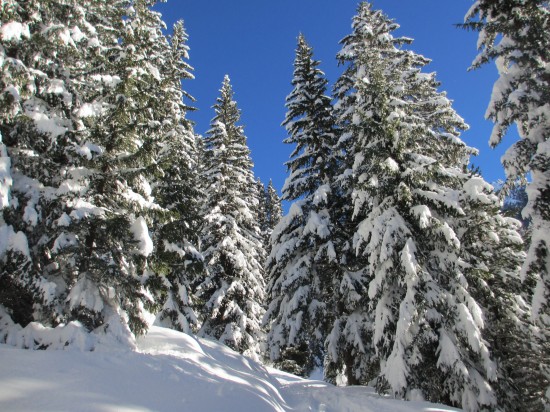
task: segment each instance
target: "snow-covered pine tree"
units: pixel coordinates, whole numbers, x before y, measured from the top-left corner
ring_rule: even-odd
[[[63,221],[63,243],[53,251],[55,260],[70,263],[72,274],[59,272],[67,281],[67,305],[72,317],[81,321],[89,330],[100,327],[121,337],[130,337],[129,332],[143,333],[147,326],[144,315],[144,306],[152,304],[143,284],[150,275],[148,260],[154,249],[148,226],[162,209],[154,200],[150,183],[154,174],[158,172],[157,160],[166,125],[162,124],[168,102],[158,96],[158,90],[162,89],[165,52],[168,44],[162,32],[164,25],[159,14],[149,8],[153,5],[148,0],[129,3],[94,4],[94,11],[99,14],[96,22],[104,33],[105,43],[95,50],[94,69],[87,73],[83,86],[86,98],[77,107],[79,118],[78,133],[81,159],[67,174],[70,198]],[[111,28],[106,29],[106,22],[111,22]]]
[[[62,247],[70,247],[75,238],[62,232],[68,217],[64,210],[68,202],[79,203],[70,194],[82,190],[71,178],[70,173],[85,173],[79,166],[80,157],[90,155],[94,145],[86,145],[79,135],[81,108],[87,97],[83,85],[89,80],[91,73],[101,62],[103,49],[114,42],[112,33],[115,28],[108,25],[114,22],[103,15],[102,4],[92,0],[83,5],[75,1],[64,2],[20,1],[4,2],[1,13],[1,63],[2,77],[1,128],[10,161],[13,182],[9,207],[4,210],[5,229],[16,235],[18,250],[29,251],[22,264],[17,264],[18,259],[4,257],[3,275],[1,281],[5,297],[10,289],[20,296],[16,312],[9,302],[3,301],[17,321],[24,325],[32,319],[51,327],[75,318],[65,303],[70,280],[73,275],[74,259],[65,261],[51,256]],[[120,2],[112,2],[109,7],[120,11]],[[83,213],[92,212],[85,204],[79,204]],[[120,12],[115,25],[122,23]],[[98,20],[103,23],[96,27]]]
[[[258,197],[258,220],[262,236],[265,251],[269,254],[270,246],[270,238],[274,228],[281,218],[282,216],[282,209],[281,200],[273,186],[272,180],[270,179],[267,189],[258,177],[257,181]]]
[[[102,52],[98,67],[86,84],[91,101],[82,104],[80,110],[82,121],[80,139],[92,152],[79,164],[84,172],[73,178],[86,190],[79,191],[77,200],[88,207],[88,213],[79,213],[72,204],[67,214],[70,218],[66,223],[66,231],[75,235],[75,241],[70,249],[62,247],[55,258],[77,256],[75,276],[71,280],[68,302],[72,312],[83,318],[90,329],[105,324],[108,330],[114,330],[110,323],[122,318],[121,330],[128,326],[133,333],[142,333],[147,326],[144,316],[144,306],[152,304],[143,284],[151,275],[149,264],[154,248],[148,227],[162,210],[152,196],[151,181],[159,172],[158,157],[165,135],[173,125],[165,121],[172,96],[168,94],[166,99],[159,98],[159,91],[175,80],[165,76],[168,43],[162,32],[164,25],[159,14],[151,10],[152,3],[148,1],[136,1],[115,7],[103,5],[103,18],[118,24],[117,31],[106,33],[112,41]]]
[[[331,314],[328,310],[328,298],[330,294],[330,279],[334,272],[335,256],[328,206],[331,200],[330,184],[334,170],[332,151],[335,141],[334,121],[332,115],[331,97],[326,96],[327,81],[318,67],[320,63],[313,59],[313,51],[301,34],[298,39],[292,84],[294,88],[286,100],[287,114],[284,123],[290,136],[283,142],[296,145],[286,165],[290,174],[283,189],[283,199],[293,202],[287,215],[282,218],[274,229],[271,238],[271,250],[267,265],[269,275],[268,298],[270,302],[264,322],[269,326],[268,341],[269,358],[283,369],[306,376],[316,367],[322,365],[324,343]]]
[[[344,71],[333,86],[334,102],[334,115],[338,129],[338,140],[333,151],[338,155],[337,170],[331,184],[331,188],[335,195],[331,208],[337,242],[336,246],[340,270],[335,272],[333,304],[334,319],[325,342],[326,355],[324,369],[325,379],[333,383],[344,383],[350,385],[360,384],[364,376],[376,376],[378,372],[377,360],[371,360],[374,354],[367,325],[372,322],[372,313],[368,309],[368,296],[367,292],[368,280],[365,268],[368,264],[367,257],[355,254],[352,245],[353,234],[355,229],[354,216],[354,194],[355,180],[359,176],[354,176],[355,158],[362,159],[356,146],[356,138],[364,133],[355,110],[355,104],[358,99],[361,75],[359,56],[367,47],[363,38],[363,31],[370,30],[359,15],[353,19],[354,31],[339,42],[343,47],[336,57],[340,65],[345,65]],[[364,3],[359,9],[368,8]],[[360,179],[365,180],[365,175]]]
[[[26,257],[21,254],[21,247],[11,250],[10,243],[19,235],[18,243],[25,249],[29,249],[27,235],[34,230],[32,225],[23,220],[27,201],[23,194],[19,196],[17,190],[19,179],[20,159],[30,158],[35,161],[33,169],[21,174],[24,179],[30,174],[37,175],[36,171],[41,169],[39,164],[41,157],[31,158],[37,155],[32,146],[35,140],[38,147],[50,144],[50,136],[28,136],[33,132],[32,119],[26,115],[24,119],[28,122],[22,122],[25,111],[24,101],[34,102],[36,90],[35,77],[30,66],[30,50],[39,50],[37,37],[31,38],[31,26],[33,22],[28,16],[26,8],[17,1],[9,1],[2,5],[0,35],[0,65],[1,69],[0,84],[3,92],[0,98],[0,133],[2,137],[1,149],[2,167],[2,185],[1,196],[2,218],[0,222],[0,291],[0,302],[15,321],[24,325],[33,320],[33,302],[41,303],[41,295],[35,286],[43,279],[35,272],[29,250]],[[31,132],[14,134],[21,123],[27,123]],[[29,177],[29,181],[35,189],[37,181]],[[38,201],[39,190],[35,190],[34,202]],[[29,201],[29,213],[33,204]],[[45,106],[44,111],[51,111]]]
[[[82,5],[72,2],[12,1],[2,10],[2,77],[5,93],[2,102],[2,131],[8,136],[6,156],[11,167],[8,177],[14,176],[10,207],[4,210],[3,229],[7,246],[2,246],[2,301],[15,320],[24,325],[33,319],[49,327],[77,319],[89,330],[101,326],[123,339],[144,330],[143,305],[155,306],[142,286],[146,279],[151,289],[157,286],[145,260],[153,250],[146,222],[175,222],[175,206],[181,225],[194,224],[189,202],[174,199],[158,184],[159,178],[174,180],[175,158],[168,159],[175,152],[180,154],[179,178],[191,187],[192,153],[184,143],[195,142],[190,125],[184,118],[180,79],[189,77],[186,62],[186,35],[181,24],[177,24],[170,43],[161,32],[164,26],[159,14],[151,11],[151,1],[116,1],[107,3],[94,0]],[[185,314],[173,322],[181,330],[194,316],[178,299],[186,300],[178,278],[167,276],[156,296],[166,311],[171,292],[177,291],[173,300]],[[183,247],[179,250],[172,244],[164,257],[179,255],[184,248],[188,253],[170,261],[169,268],[200,263],[200,256],[187,241],[193,235],[187,232],[177,239]],[[165,209],[154,202],[150,182],[155,187]],[[182,222],[183,208],[189,213]]]
[[[509,187],[514,185],[518,179],[524,181],[530,177],[527,187],[528,202],[523,211],[523,217],[530,220],[530,241],[528,253],[522,271],[524,278],[531,274],[537,278],[537,284],[533,292],[532,303],[533,316],[544,335],[544,367],[548,378],[550,374],[550,280],[550,243],[548,236],[550,229],[550,92],[550,79],[547,69],[550,59],[550,9],[547,1],[537,0],[527,2],[518,0],[499,0],[495,1],[477,0],[467,13],[463,27],[479,31],[478,49],[479,53],[471,67],[475,69],[495,59],[500,76],[494,86],[486,117],[495,122],[489,142],[492,147],[500,144],[509,127],[516,123],[520,138],[506,152],[502,159]],[[546,394],[546,407],[550,409],[550,386],[539,389]]]
[[[257,191],[252,169],[252,162],[242,126],[238,125],[241,113],[233,99],[233,91],[227,75],[214,108],[216,114],[211,123],[211,127],[205,138],[205,148],[202,168],[202,177],[206,199],[204,206],[204,226],[202,232],[202,247],[208,272],[206,278],[199,288],[199,297],[203,303],[199,311],[203,324],[199,334],[217,339],[238,351],[254,358],[260,358],[260,344],[263,339],[261,320],[264,313],[263,304],[265,291],[263,264],[265,254],[257,221]]]
[[[152,198],[151,177],[159,175],[158,157],[175,119],[165,122],[165,116],[171,116],[172,95],[159,99],[159,92],[164,86],[179,87],[171,76],[165,74],[168,43],[162,33],[164,26],[159,14],[151,11],[152,1],[92,1],[81,4],[77,2],[23,2],[13,9],[33,22],[24,25],[19,39],[29,42],[17,56],[23,59],[12,68],[32,67],[29,83],[20,94],[18,117],[3,122],[13,140],[12,173],[17,184],[13,185],[13,208],[8,210],[14,233],[21,228],[29,240],[33,272],[19,276],[19,282],[32,298],[32,317],[48,327],[78,319],[86,330],[106,331],[127,342],[132,333],[142,333],[147,326],[144,315],[144,305],[153,305],[143,284],[151,274],[147,260],[154,248],[147,226],[163,209]],[[6,24],[13,28],[12,19]]]
[[[11,174],[11,160],[8,155],[6,146],[2,143],[0,131],[0,317],[4,314],[9,317],[11,321],[24,325],[32,321],[33,296],[27,287],[29,274],[32,269],[32,262],[28,248],[28,240],[23,232],[15,232],[12,225],[7,224],[4,219],[4,208],[9,208],[11,197],[10,191],[13,181]],[[7,333],[6,322],[1,322],[0,327],[0,342],[4,341]]]
[[[282,216],[282,209],[281,200],[272,184],[272,180],[270,179],[267,189],[263,182],[258,178],[256,182],[257,188],[258,203],[257,210],[257,219],[263,242],[264,249],[269,255],[270,245],[270,240],[271,234],[276,224],[278,223]]]
[[[160,215],[155,223],[154,239],[156,244],[155,258],[153,265],[156,276],[150,276],[147,284],[156,296],[155,303],[161,307],[156,319],[160,324],[185,332],[198,330],[199,324],[194,309],[194,293],[203,272],[203,260],[198,250],[200,222],[199,205],[202,196],[198,188],[198,173],[196,139],[190,123],[184,116],[189,109],[182,100],[184,96],[193,99],[181,90],[181,80],[193,78],[192,69],[186,62],[188,55],[187,36],[182,20],[175,24],[166,49],[160,74],[163,78],[159,90],[165,102],[161,110],[157,110],[157,118],[161,119],[158,125],[162,131],[158,161],[160,175],[153,184],[153,196],[168,213]]]
[[[445,94],[437,91],[439,84],[433,75],[420,72],[429,60],[402,47],[411,39],[393,37],[392,32],[399,26],[366,3],[361,3],[353,22],[353,32],[343,40],[339,60],[347,65],[345,73],[336,85],[337,107],[342,134],[339,145],[350,159],[337,183],[351,179],[353,189],[348,196],[352,203],[354,229],[352,246],[358,262],[347,261],[350,270],[343,273],[342,282],[368,286],[365,295],[353,294],[357,289],[349,288],[352,294],[343,304],[350,314],[337,320],[327,346],[328,361],[348,367],[337,345],[352,347],[354,379],[366,383],[375,379],[379,391],[410,399],[421,396],[432,401],[456,405],[472,411],[496,407],[497,399],[491,385],[497,378],[497,368],[483,335],[485,330],[483,305],[474,298],[478,295],[474,273],[464,265],[474,259],[464,251],[460,238],[463,223],[479,213],[472,192],[471,174],[467,169],[469,158],[475,152],[459,139],[460,131],[467,127],[453,109]],[[506,269],[513,278],[517,262],[513,256]],[[484,255],[472,247],[467,250],[481,262],[485,262]],[[503,224],[510,237],[520,239],[512,225]],[[499,220],[498,209],[488,219]],[[491,304],[504,305],[497,297]],[[503,273],[494,271],[494,276],[499,278]]]
[[[500,202],[492,187],[479,176],[473,175],[465,184],[459,201],[464,208],[464,216],[458,218],[458,223],[461,227],[457,232],[461,247],[465,277],[472,295],[480,306],[484,327],[482,331],[483,338],[487,340],[493,357],[497,363],[497,380],[491,384],[495,388],[499,406],[504,410],[542,410],[540,383],[546,380],[540,368],[541,350],[539,342],[532,337],[536,329],[530,317],[529,295],[536,280],[531,275],[523,284],[520,278],[521,266],[525,257],[523,242],[518,232],[521,226],[520,221],[499,214]]]

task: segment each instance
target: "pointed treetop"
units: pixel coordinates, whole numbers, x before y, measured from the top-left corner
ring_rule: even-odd
[[[306,39],[303,33],[299,33],[298,38],[298,49],[305,48],[310,48],[309,44],[308,44]]]
[[[232,100],[234,94],[229,75],[225,74],[223,79],[221,88],[219,90],[220,94],[218,98],[216,99],[216,103],[213,107],[218,114],[221,107],[227,106],[226,107],[232,106],[236,106],[236,102]]]
[[[223,102],[236,106],[236,102],[232,100],[234,94],[229,75],[226,74],[223,80],[221,89],[219,89],[220,93],[220,97],[218,97],[217,101],[217,105],[221,104]]]
[[[219,90],[223,93],[224,91],[228,91],[232,93],[232,88],[230,78],[228,74],[225,74],[224,77],[222,84],[222,88]]]
[[[237,106],[237,102],[233,99],[234,93],[230,81],[229,75],[225,74],[220,91],[220,96],[216,99],[216,103],[213,107],[216,113],[212,124],[219,122],[221,122],[227,126],[238,128],[237,134],[243,134],[242,126],[237,126],[236,123],[238,123],[240,119],[240,110]]]
[[[302,33],[300,33],[298,37],[297,47],[296,51],[294,64],[295,68],[299,70],[300,67],[303,67],[307,72],[309,67],[316,68],[320,62],[313,60],[313,48],[310,46]],[[295,78],[292,84],[295,84]]]
[[[357,13],[354,17],[352,23],[353,32],[339,42],[345,46],[337,55],[337,58],[341,63],[354,57],[358,52],[357,46],[353,46],[354,43],[358,43],[364,46],[366,41],[370,46],[377,45],[396,46],[412,43],[412,39],[404,37],[394,38],[391,33],[401,27],[395,21],[391,19],[380,10],[376,10],[372,8],[372,4],[368,2],[363,2],[359,4]]]

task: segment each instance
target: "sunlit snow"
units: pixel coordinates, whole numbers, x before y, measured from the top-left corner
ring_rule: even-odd
[[[99,411],[103,412],[138,411],[247,412],[284,411],[362,412],[457,411],[453,408],[417,401],[405,402],[382,397],[374,393],[373,388],[359,387],[336,387],[321,381],[304,379],[273,369],[265,367],[213,341],[200,339],[165,328],[152,327],[148,335],[138,339],[136,351],[105,343],[96,345],[94,351],[81,351],[76,349],[35,351],[20,349],[0,344],[0,357],[2,364],[0,371],[0,411]]]

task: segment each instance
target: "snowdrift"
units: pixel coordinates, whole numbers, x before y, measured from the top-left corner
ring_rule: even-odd
[[[320,381],[308,380],[265,367],[215,342],[194,337],[164,328],[152,327],[148,335],[137,340],[137,351],[109,345],[98,345],[93,352],[73,349],[59,350],[26,350],[0,344],[0,411],[78,411],[119,412],[137,411],[238,412],[288,411],[356,412],[452,411],[457,409],[421,402],[404,402],[378,396],[370,388],[356,387],[339,388]]]

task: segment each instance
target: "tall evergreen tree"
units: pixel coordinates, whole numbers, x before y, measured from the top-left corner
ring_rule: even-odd
[[[160,121],[165,101],[157,97],[163,81],[163,67],[167,43],[162,31],[164,25],[159,14],[151,10],[152,3],[146,0],[120,4],[116,10],[104,4],[101,17],[116,24],[117,31],[105,33],[111,43],[101,51],[100,70],[95,72],[86,84],[88,100],[79,109],[81,120],[79,139],[92,152],[83,158],[79,166],[84,172],[71,177],[79,186],[87,189],[74,194],[77,208],[70,203],[63,232],[75,237],[67,246],[57,249],[56,260],[69,260],[76,255],[71,288],[68,298],[71,311],[84,320],[90,329],[109,323],[108,319],[121,317],[123,327],[127,324],[133,333],[143,333],[147,326],[144,315],[144,306],[151,304],[143,284],[150,275],[149,259],[154,249],[148,227],[161,208],[154,200],[150,184],[153,175],[158,169],[156,162],[163,130]],[[84,214],[77,209],[83,203],[87,208]]]
[[[198,249],[200,222],[199,204],[202,197],[198,187],[199,174],[197,156],[196,139],[190,123],[185,117],[186,112],[191,109],[184,104],[183,97],[193,98],[181,90],[181,80],[193,78],[192,69],[187,63],[188,55],[187,37],[182,20],[175,24],[166,47],[161,74],[163,78],[159,88],[165,103],[161,110],[156,110],[161,136],[158,164],[160,175],[155,179],[153,195],[167,212],[156,219],[155,239],[156,247],[154,270],[158,276],[152,276],[148,281],[148,286],[155,292],[156,304],[160,306],[160,312],[157,316],[158,321],[163,325],[186,332],[198,330],[199,322],[194,309],[195,303],[195,290],[203,275],[203,259]]]
[[[532,299],[533,317],[543,333],[543,366],[546,372],[546,387],[539,390],[546,393],[546,407],[550,409],[550,333],[550,243],[548,239],[550,228],[550,111],[550,79],[547,70],[550,59],[550,9],[547,1],[539,0],[532,1],[508,0],[489,1],[480,0],[475,2],[466,15],[466,22],[463,27],[479,31],[478,55],[471,67],[475,69],[495,59],[500,76],[494,86],[486,116],[495,123],[489,143],[493,147],[499,145],[510,126],[516,123],[520,137],[506,152],[502,159],[506,173],[508,187],[512,187],[519,180],[525,181],[528,174],[532,180],[527,185],[528,202],[522,213],[523,217],[530,220],[529,249],[522,273],[524,277],[534,276],[537,280]]]
[[[131,339],[131,332],[142,333],[147,326],[143,306],[153,306],[143,284],[151,275],[148,260],[154,248],[147,225],[164,209],[152,198],[151,178],[160,174],[157,160],[170,123],[163,123],[164,117],[173,114],[165,110],[172,102],[159,98],[159,90],[175,79],[166,74],[167,42],[162,32],[164,25],[158,13],[151,12],[152,1],[77,2],[11,1],[2,17],[3,26],[19,29],[7,40],[11,60],[1,68],[8,74],[2,78],[13,95],[3,102],[2,134],[10,137],[6,144],[14,178],[11,207],[4,211],[5,222],[18,237],[27,237],[30,260],[18,265],[25,272],[1,278],[31,303],[18,319],[39,321],[48,327],[78,319],[87,330],[107,331],[122,339]],[[1,271],[16,274],[13,269]]]
[[[38,23],[48,27],[52,22],[61,23],[56,9],[50,12],[50,17],[36,15],[30,16],[30,8],[38,4],[21,4],[17,1],[10,1],[2,5],[1,18],[1,39],[0,55],[1,73],[0,80],[3,91],[0,102],[2,145],[2,157],[4,168],[2,196],[3,219],[1,229],[8,244],[2,247],[0,279],[0,304],[4,305],[15,321],[24,325],[34,319],[34,312],[40,310],[43,290],[40,286],[46,283],[33,264],[36,260],[36,250],[29,250],[29,240],[36,232],[35,239],[45,231],[37,226],[44,201],[40,189],[39,174],[43,171],[50,172],[58,168],[51,158],[44,155],[47,147],[58,153],[62,152],[56,138],[64,133],[67,122],[65,113],[45,98],[41,100],[37,95],[42,91],[37,88],[41,83],[43,91],[47,84],[65,84],[65,79],[59,73],[60,59],[52,59],[51,52],[54,44],[58,44],[61,57],[67,57],[67,50],[56,35],[35,36]],[[58,125],[57,134],[39,130],[32,116],[36,113],[37,120],[42,119],[42,124]],[[49,75],[39,76],[33,69],[40,69],[40,60],[50,57],[51,66]],[[21,257],[21,247],[13,249],[7,246],[19,234],[19,244],[29,251]],[[18,187],[21,179],[27,179],[27,190]],[[38,63],[32,63],[32,53],[37,57]]]
[[[269,324],[268,345],[270,359],[284,369],[303,375],[308,375],[314,367],[321,365],[323,357],[323,344],[330,315],[327,304],[328,285],[331,274],[330,266],[334,264],[335,252],[331,234],[331,225],[328,207],[331,199],[330,184],[334,168],[332,151],[335,141],[334,124],[330,97],[326,96],[327,81],[318,67],[320,63],[313,59],[312,49],[301,34],[298,39],[292,84],[294,88],[286,99],[287,115],[284,123],[290,136],[283,142],[296,145],[290,159],[286,164],[290,174],[283,189],[283,199],[293,202],[287,215],[282,218],[274,229],[271,239],[271,251],[267,265],[269,276],[268,294],[270,302],[265,321]]]
[[[541,382],[545,382],[545,377],[540,369],[541,349],[538,341],[532,338],[536,330],[530,316],[529,296],[535,280],[532,276],[522,283],[519,275],[521,266],[525,258],[524,245],[518,233],[522,223],[498,213],[500,206],[500,201],[490,186],[478,176],[472,175],[461,195],[461,200],[465,213],[457,222],[460,227],[457,232],[460,241],[465,276],[472,294],[482,311],[484,326],[482,334],[487,341],[497,365],[497,380],[493,383],[499,406],[504,410],[542,410],[541,398],[539,390]]]
[[[429,61],[423,57],[402,48],[410,39],[393,37],[392,33],[398,26],[379,11],[373,11],[369,3],[361,3],[353,23],[353,33],[342,40],[342,50],[337,57],[347,68],[336,86],[338,120],[343,133],[338,146],[350,160],[342,162],[341,176],[335,180],[351,204],[344,211],[343,218],[353,229],[351,251],[341,276],[341,287],[337,287],[340,311],[327,341],[329,373],[338,369],[357,381],[366,383],[376,378],[378,390],[398,397],[413,398],[419,395],[432,401],[461,406],[471,411],[496,407],[497,399],[491,385],[497,378],[497,364],[489,352],[486,336],[491,333],[484,321],[505,307],[503,296],[496,294],[491,296],[488,287],[468,265],[475,260],[487,264],[486,252],[477,249],[462,236],[464,220],[468,221],[479,215],[501,223],[504,243],[508,241],[515,247],[520,239],[512,224],[499,217],[498,208],[480,210],[481,188],[487,184],[466,169],[470,155],[476,152],[459,139],[460,131],[468,127],[454,111],[444,93],[438,92],[434,74],[425,74],[420,71]],[[505,283],[503,272],[509,277],[517,279],[521,253],[516,250],[507,263],[500,261],[501,272],[489,270],[495,278],[492,283]],[[478,236],[490,237],[495,230],[489,223],[480,226]],[[483,302],[476,299],[483,292],[490,296]],[[504,287],[508,297],[515,295]]]
[[[263,339],[261,321],[264,311],[262,305],[264,298],[263,262],[265,255],[257,222],[257,193],[250,156],[242,126],[238,125],[241,113],[233,99],[233,91],[227,75],[214,108],[216,114],[205,139],[205,148],[202,171],[205,188],[206,201],[204,207],[204,227],[202,233],[202,246],[208,273],[204,282],[200,285],[199,296],[203,303],[200,312],[203,324],[199,334],[217,339],[245,355],[258,358],[260,353],[260,343]]]
[[[2,9],[2,63],[4,89],[9,91],[2,99],[2,129],[11,163],[14,180],[10,208],[6,209],[4,215],[6,223],[27,239],[30,261],[18,270],[9,267],[16,261],[8,257],[2,282],[6,282],[22,297],[21,301],[30,302],[16,317],[24,324],[33,319],[51,326],[80,318],[87,327],[93,326],[73,310],[72,290],[77,258],[62,259],[55,255],[63,248],[70,248],[75,242],[74,234],[66,233],[65,227],[72,213],[77,221],[84,215],[102,214],[103,210],[81,201],[77,196],[86,187],[78,185],[76,177],[88,173],[82,167],[83,160],[101,150],[82,136],[82,118],[96,107],[89,104],[91,97],[86,86],[95,80],[92,73],[106,58],[106,51],[117,47],[113,34],[120,30],[125,9],[120,2],[113,2],[108,6],[95,1],[82,5],[75,2],[44,2],[39,0],[30,2],[11,1]],[[98,308],[102,304],[92,295],[92,306]]]

